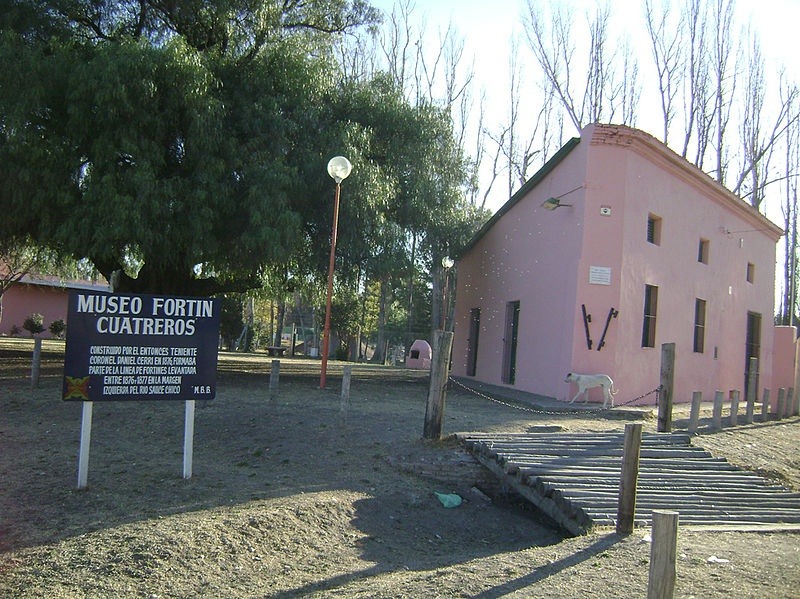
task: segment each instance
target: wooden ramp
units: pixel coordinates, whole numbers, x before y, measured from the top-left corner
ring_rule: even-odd
[[[624,433],[456,433],[457,437],[477,460],[500,478],[502,482],[533,503],[569,533],[575,535],[584,534],[594,526],[615,526],[616,519]],[[722,528],[749,528],[780,524],[800,525],[800,494],[773,484],[754,473],[742,470],[700,448],[691,446],[687,434],[644,433],[642,438],[635,519],[636,526],[650,525],[653,509],[675,510],[679,512],[681,525],[703,525]]]

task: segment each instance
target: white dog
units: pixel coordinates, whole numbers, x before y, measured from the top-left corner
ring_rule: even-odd
[[[608,375],[600,374],[584,374],[568,373],[565,379],[565,383],[575,383],[579,389],[576,394],[569,403],[573,403],[581,394],[584,394],[584,403],[588,402],[588,392],[589,388],[602,387],[604,397],[603,408],[614,406],[614,395],[618,392],[614,387],[612,379]]]

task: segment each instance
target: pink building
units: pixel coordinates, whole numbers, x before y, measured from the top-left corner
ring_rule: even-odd
[[[0,335],[10,335],[14,327],[21,329],[23,337],[30,334],[21,328],[26,318],[35,312],[43,315],[45,330],[39,337],[47,338],[51,336],[47,328],[53,321],[60,320],[67,321],[68,295],[71,290],[109,291],[109,285],[94,284],[89,281],[66,281],[53,277],[26,276],[6,290],[0,298],[2,305],[2,314],[0,318]]]
[[[617,405],[654,390],[660,383],[661,344],[676,343],[674,402],[689,401],[695,389],[710,401],[715,390],[744,389],[748,357],[759,357],[760,387],[794,386],[794,333],[778,335],[780,351],[775,348],[774,305],[776,244],[783,230],[648,134],[625,126],[591,125],[570,141],[491,218],[459,258],[452,374],[560,399],[570,399],[576,391],[563,381],[568,372],[609,374],[615,382]],[[772,378],[775,351],[782,352],[778,363],[792,365],[776,379]],[[589,393],[592,400],[601,400],[598,390]],[[653,403],[656,395],[650,395],[641,403]]]

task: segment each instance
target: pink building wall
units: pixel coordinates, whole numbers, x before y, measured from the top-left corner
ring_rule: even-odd
[[[4,293],[2,299],[3,308],[0,323],[0,334],[9,335],[14,325],[22,331],[21,335],[28,336],[28,332],[21,329],[25,319],[33,313],[41,313],[44,317],[45,331],[38,336],[45,338],[51,336],[47,328],[54,320],[63,319],[66,323],[67,309],[67,294],[66,289],[22,284],[15,284]]]
[[[475,380],[569,400],[576,391],[563,382],[566,372],[607,373],[616,381],[618,404],[650,392],[659,384],[662,343],[676,343],[675,401],[688,401],[696,389],[711,397],[716,389],[743,389],[748,311],[761,316],[760,369],[762,382],[773,381],[773,312],[775,245],[782,230],[646,133],[624,127],[595,125],[583,129],[579,142],[570,142],[502,208],[458,262],[453,374],[467,376],[471,310],[481,309]],[[516,375],[513,386],[502,381],[506,303],[520,301]],[[641,347],[645,284],[659,287],[655,347]],[[695,299],[706,300],[705,350],[701,353],[693,351]],[[648,243],[646,236],[649,215],[660,218],[660,245]],[[549,212],[541,206],[547,198],[564,195],[560,201],[568,205]],[[709,243],[708,265],[698,261],[700,239]],[[590,316],[591,350],[587,346],[582,305]],[[613,310],[602,349],[597,349],[609,314]],[[748,263],[756,267],[753,282],[747,282]],[[653,404],[654,394],[641,401]]]
[[[760,400],[765,386],[771,388],[770,401],[773,410],[777,407],[778,389],[782,387],[786,389],[791,387],[798,391],[798,386],[796,378],[798,355],[797,328],[793,326],[776,326],[774,332],[773,376],[771,381],[763,381],[758,391]]]
[[[93,285],[87,282],[72,284],[44,279],[38,280],[31,280],[26,277],[23,281],[15,284],[5,291],[0,298],[2,305],[2,315],[0,319],[0,335],[9,335],[15,326],[22,331],[21,335],[28,336],[28,332],[23,330],[22,326],[26,318],[35,312],[43,315],[45,331],[38,336],[45,338],[51,337],[48,328],[53,321],[61,319],[67,322],[68,300],[69,291],[74,288],[89,289],[96,291],[108,291],[108,285]]]

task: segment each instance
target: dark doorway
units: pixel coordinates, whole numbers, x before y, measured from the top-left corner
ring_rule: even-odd
[[[467,376],[476,376],[477,356],[480,327],[480,308],[473,308],[470,312],[470,320],[469,335],[467,341],[467,359],[466,372]]]
[[[742,389],[747,389],[747,384],[750,374],[750,358],[756,358],[760,361],[761,315],[757,313],[748,312],[747,317],[745,371],[744,385]],[[758,372],[756,372],[756,389],[758,389]]]
[[[502,370],[502,382],[509,384],[515,384],[516,361],[518,334],[520,303],[519,301],[507,302],[506,312],[504,346]]]

